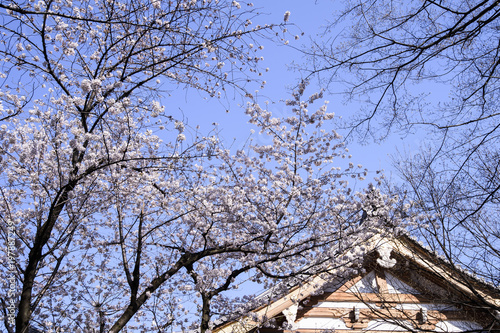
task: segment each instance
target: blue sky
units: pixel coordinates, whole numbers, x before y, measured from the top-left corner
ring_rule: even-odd
[[[300,74],[289,69],[291,62],[304,63],[303,54],[295,49],[309,44],[311,40],[317,38],[322,26],[331,18],[333,13],[339,8],[338,1],[328,0],[293,0],[289,1],[275,0],[257,0],[253,2],[258,10],[266,14],[255,19],[253,23],[278,23],[283,22],[283,16],[287,10],[291,12],[289,23],[293,24],[289,28],[290,33],[288,46],[278,44],[271,41],[264,41],[262,54],[265,60],[261,64],[264,68],[269,67],[269,71],[261,78],[267,82],[266,87],[258,92],[260,102],[270,101],[269,107],[274,114],[281,115],[287,112],[286,108],[279,101],[290,97],[289,89],[299,82]],[[201,132],[206,133],[210,131],[213,123],[217,123],[221,135],[227,143],[232,143],[234,148],[244,144],[250,134],[251,126],[247,124],[247,118],[244,114],[243,100],[238,98],[219,101],[213,98],[208,98],[201,93],[192,89],[172,91],[172,97],[165,99],[164,103],[176,117],[184,119],[190,127],[200,126]],[[402,152],[415,150],[419,145],[419,137],[407,137],[403,139],[398,135],[394,135],[381,144],[362,145],[354,141],[347,144],[353,156],[352,162],[363,166],[369,169],[373,176],[376,170],[384,169],[389,177],[392,171],[390,154],[396,153],[396,149]],[[355,112],[360,108],[359,104],[343,104],[341,94],[325,94],[324,99],[329,101],[329,112],[333,111],[337,116],[348,117],[350,113]],[[311,81],[307,92],[312,93],[321,89],[315,81]],[[299,40],[294,40],[292,35],[304,33]]]

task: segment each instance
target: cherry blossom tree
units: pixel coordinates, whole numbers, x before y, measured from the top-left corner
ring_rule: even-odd
[[[362,252],[362,242],[373,233],[398,232],[402,213],[391,208],[396,199],[382,195],[374,189],[355,193],[348,180],[364,178],[362,167],[341,160],[349,157],[338,133],[322,130],[323,123],[334,117],[323,104],[314,113],[307,110],[321,93],[303,101],[304,83],[289,102],[290,115],[279,119],[252,101],[245,110],[267,144],[252,143],[237,151],[228,150],[218,136],[194,133],[188,141],[184,123],[174,119],[160,102],[163,86],[157,80],[166,81],[173,90],[181,85],[204,91],[210,96],[219,97],[229,87],[245,94],[245,82],[259,77],[257,39],[273,26],[253,26],[250,19],[254,13],[249,4],[232,1],[155,1],[2,2],[2,84],[0,92],[0,208],[2,256],[1,262],[3,325],[7,332],[25,333],[34,327],[50,332],[165,331],[172,328],[209,330],[217,316],[232,307],[230,291],[238,287],[244,274],[255,273],[251,279],[259,283],[279,279],[295,279],[336,267],[350,268]],[[186,301],[197,306],[190,314]],[[359,223],[363,210],[366,217]]]

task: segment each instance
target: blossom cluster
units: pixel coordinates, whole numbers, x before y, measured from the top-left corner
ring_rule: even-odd
[[[24,292],[18,292],[17,331],[25,330],[30,325],[56,332],[118,331],[123,330],[210,329],[217,313],[233,311],[228,292],[238,287],[244,274],[251,274],[251,281],[266,285],[278,279],[293,279],[303,273],[312,274],[324,271],[331,264],[349,268],[362,253],[362,242],[372,234],[397,229],[403,218],[391,208],[395,200],[370,189],[357,194],[348,182],[353,178],[362,179],[365,169],[340,162],[349,155],[338,133],[322,127],[334,117],[325,103],[312,112],[308,110],[323,97],[320,92],[304,100],[305,82],[287,103],[291,111],[284,117],[277,117],[254,102],[247,106],[249,120],[271,144],[252,143],[237,151],[230,151],[217,136],[190,135],[186,124],[170,115],[161,100],[161,78],[175,87],[181,83],[217,96],[229,85],[245,90],[237,82],[250,80],[249,73],[259,74],[256,36],[270,26],[253,26],[247,17],[253,13],[243,1],[95,1],[89,2],[53,1],[28,2],[21,7],[12,5],[4,14],[0,33],[11,35],[0,43],[3,60],[0,100],[0,245],[6,242],[4,223],[15,224],[17,282]],[[8,268],[0,265],[0,281],[7,281]],[[360,224],[363,211],[370,215]],[[24,75],[13,78],[16,69]],[[199,318],[191,319],[193,310]]]

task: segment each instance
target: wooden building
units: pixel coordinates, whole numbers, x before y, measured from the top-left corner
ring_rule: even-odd
[[[368,253],[364,259],[362,274],[328,282],[320,276],[314,276],[302,284],[291,288],[287,294],[278,298],[271,298],[264,293],[261,297],[270,299],[266,305],[254,310],[253,314],[225,324],[215,329],[215,333],[235,333],[256,332],[267,333],[284,332],[316,333],[327,332],[416,332],[420,331],[441,332],[500,332],[500,292],[497,288],[474,278],[465,271],[453,269],[443,260],[426,249],[409,237],[405,236],[396,239],[387,239],[376,237],[370,241]]]

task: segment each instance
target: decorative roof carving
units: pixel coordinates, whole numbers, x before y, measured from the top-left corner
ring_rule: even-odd
[[[393,249],[389,244],[386,243],[384,244],[377,248],[377,251],[380,256],[381,257],[377,259],[377,262],[380,266],[384,268],[389,269],[395,266],[396,262],[397,263],[395,259],[389,257]]]

